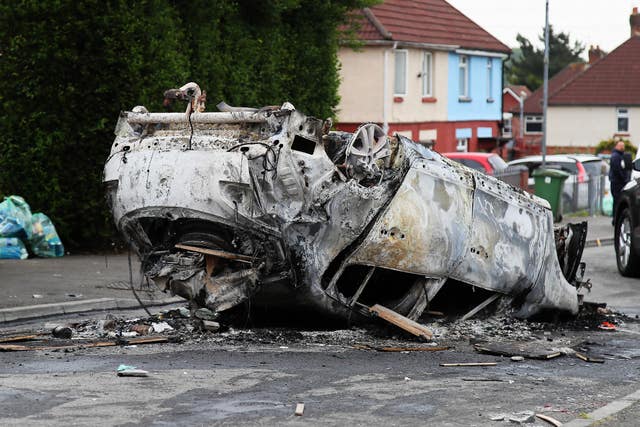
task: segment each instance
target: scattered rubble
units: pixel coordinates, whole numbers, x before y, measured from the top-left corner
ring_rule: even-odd
[[[118,366],[117,371],[117,376],[122,377],[148,377],[148,372],[144,370],[139,369],[134,366],[132,366],[122,364],[122,365]]]

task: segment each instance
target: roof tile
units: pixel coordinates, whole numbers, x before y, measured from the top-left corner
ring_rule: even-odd
[[[388,32],[391,32],[393,41],[425,43],[458,46],[462,48],[483,50],[510,53],[510,48],[501,42],[444,0],[387,0],[383,3],[369,8]],[[383,35],[362,15],[362,26],[358,33],[360,38],[364,40],[384,40]]]

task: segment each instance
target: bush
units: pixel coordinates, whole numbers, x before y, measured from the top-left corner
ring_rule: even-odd
[[[113,130],[120,110],[143,104],[151,110],[159,110],[164,90],[195,80],[206,90],[210,106],[223,99],[230,104],[254,106],[278,105],[287,99],[300,109],[323,118],[332,115],[338,102],[337,44],[338,30],[349,9],[364,6],[368,0],[316,1],[288,0],[221,0],[213,2],[202,0],[144,0],[133,2],[122,0],[23,0],[0,3],[0,174],[0,186],[6,193],[22,195],[38,211],[46,212],[55,224],[66,246],[72,249],[95,248],[108,244],[114,235],[110,215],[105,205],[101,180],[103,166],[113,139]]]
[[[633,145],[630,141],[626,139],[614,138],[609,139],[600,141],[596,147],[594,154],[597,155],[601,153],[611,153],[618,141],[622,140],[625,145],[624,151],[631,153],[634,158],[637,151],[637,147]]]

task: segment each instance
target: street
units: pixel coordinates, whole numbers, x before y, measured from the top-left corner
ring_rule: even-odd
[[[436,330],[435,346],[450,348],[442,351],[376,351],[381,345],[403,347],[425,346],[408,337],[389,330],[305,330],[265,328],[231,330],[221,333],[198,333],[177,343],[78,349],[5,352],[0,370],[0,414],[2,425],[176,425],[353,424],[482,426],[487,425],[509,425],[509,419],[529,410],[565,422],[589,422],[590,413],[638,390],[640,349],[637,338],[640,326],[633,317],[640,309],[640,301],[632,290],[638,281],[618,276],[611,246],[585,248],[584,259],[588,263],[587,274],[595,286],[586,301],[605,302],[632,315],[629,319],[614,317],[623,331],[602,331],[589,322],[529,324],[528,341],[550,348],[578,348],[592,356],[602,358],[605,363],[589,363],[568,354],[548,360],[527,359],[515,363],[510,358],[478,353],[471,344],[506,339],[503,332],[526,324],[520,322],[505,326],[490,318],[467,321],[466,329],[445,323],[426,324]],[[599,425],[635,425],[636,404],[605,418]],[[46,319],[50,322],[90,322],[105,318],[104,311],[89,314]],[[123,363],[150,372],[147,378],[116,377],[116,368]],[[6,326],[3,332],[42,328],[43,319]],[[494,366],[442,367],[441,363],[496,362]],[[116,312],[117,317],[130,318],[145,316],[141,310]],[[303,416],[293,415],[297,404],[304,403]],[[546,425],[538,418],[535,425]]]

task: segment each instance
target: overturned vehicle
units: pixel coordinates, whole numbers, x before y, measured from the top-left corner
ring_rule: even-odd
[[[203,113],[198,94],[191,89],[178,93],[190,103],[186,113],[148,113],[143,106],[121,114],[104,174],[109,203],[118,228],[140,257],[145,276],[163,289],[219,313],[249,301],[254,306],[313,309],[342,318],[369,314],[367,309],[376,303],[416,320],[444,288],[454,295],[463,286],[510,297],[517,316],[526,318],[548,310],[577,313],[582,251],[586,236],[586,224],[569,226],[555,231],[548,202],[459,164],[398,134],[389,138],[377,124],[364,124],[354,133],[329,131],[332,123],[303,115],[290,104],[259,109],[235,108],[220,103],[220,112]]]

